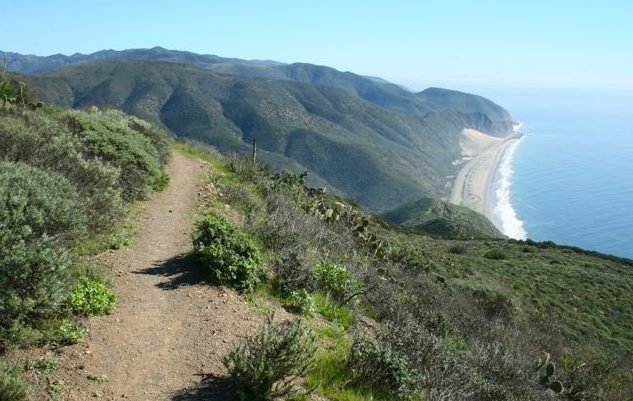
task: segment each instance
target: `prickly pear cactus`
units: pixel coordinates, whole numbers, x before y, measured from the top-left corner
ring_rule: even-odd
[[[564,388],[561,382],[559,381],[555,381],[551,383],[548,388],[556,393],[560,394],[561,393],[564,391]]]
[[[544,369],[543,375],[539,377],[539,384],[548,389],[549,389],[558,394],[562,393],[564,391],[564,387],[562,383],[557,380],[552,380],[556,372],[555,364],[552,362],[550,362],[550,353],[543,352],[542,356],[535,365],[535,372],[539,372]]]

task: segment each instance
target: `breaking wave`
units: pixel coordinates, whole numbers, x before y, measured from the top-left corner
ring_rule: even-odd
[[[527,239],[527,233],[523,226],[523,222],[517,216],[511,202],[511,189],[513,173],[513,161],[516,150],[523,140],[523,137],[508,148],[503,157],[498,170],[498,178],[494,184],[495,204],[493,212],[495,223],[502,233],[512,238],[522,240]]]

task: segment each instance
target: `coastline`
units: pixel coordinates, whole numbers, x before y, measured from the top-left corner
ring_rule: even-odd
[[[496,138],[471,130],[464,130],[462,137],[464,141],[460,140],[464,156],[462,160],[466,162],[455,179],[449,200],[450,203],[463,206],[473,210],[483,215],[500,230],[501,221],[496,221],[494,213],[495,201],[494,186],[496,174],[505,155],[521,138],[522,134],[515,132],[506,138]],[[470,146],[468,149],[465,144],[466,140]],[[473,144],[480,145],[473,149]]]

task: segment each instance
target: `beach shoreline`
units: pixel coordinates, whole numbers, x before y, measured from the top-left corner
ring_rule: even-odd
[[[496,220],[494,213],[495,201],[494,187],[495,179],[501,163],[505,155],[521,138],[522,134],[516,132],[504,138],[497,138],[472,130],[463,130],[461,144],[464,156],[461,162],[466,162],[455,179],[449,200],[450,203],[466,207],[483,215],[499,229],[502,222]]]

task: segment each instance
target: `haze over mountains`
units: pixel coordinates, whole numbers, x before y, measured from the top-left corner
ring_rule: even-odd
[[[471,128],[496,136],[505,136],[512,132],[512,119],[507,111],[490,101],[478,96],[437,88],[414,93],[380,79],[309,64],[285,64],[269,61],[249,61],[154,48],[119,51],[108,50],[86,55],[39,57],[0,52],[0,59],[6,59],[6,70],[29,75],[29,83],[44,101],[66,107],[113,107],[163,125],[176,135],[206,142],[224,151],[249,152],[253,139],[257,142],[260,158],[274,167],[309,172],[310,184],[328,187],[344,196],[353,197],[372,211],[383,212],[422,198],[445,197],[450,191],[453,176],[460,170],[453,162],[461,157],[459,135],[464,128]]]

